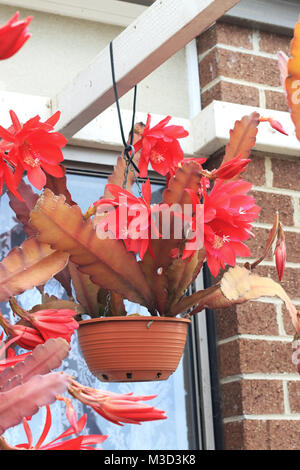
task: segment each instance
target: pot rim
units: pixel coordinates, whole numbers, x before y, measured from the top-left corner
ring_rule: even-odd
[[[100,317],[89,319],[78,321],[79,325],[82,325],[91,323],[95,323],[105,321],[159,321],[182,322],[191,323],[191,320],[187,318],[170,317],[154,316],[134,316],[130,315],[128,316],[116,316],[104,317]]]

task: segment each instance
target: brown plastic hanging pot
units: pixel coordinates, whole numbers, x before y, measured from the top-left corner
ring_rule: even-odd
[[[131,316],[109,317],[79,321],[78,337],[81,351],[89,369],[100,381],[111,382],[132,382],[166,380],[177,368],[185,347],[189,319],[151,316]]]

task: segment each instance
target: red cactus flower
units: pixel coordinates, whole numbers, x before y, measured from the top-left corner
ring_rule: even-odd
[[[147,176],[148,166],[151,163],[152,168],[163,176],[167,175],[173,167],[177,167],[178,163],[183,159],[184,155],[180,145],[178,139],[188,136],[188,132],[181,126],[176,126],[174,125],[166,126],[171,119],[171,115],[165,118],[152,128],[150,128],[151,117],[148,113],[146,125],[141,135],[141,139],[137,141],[134,146],[135,152],[141,151],[139,165],[140,177],[144,178]]]
[[[1,149],[9,151],[6,159],[16,168],[15,175],[15,181],[17,185],[22,176],[23,170],[27,171],[27,175],[29,180],[33,186],[40,190],[46,185],[46,176],[44,172],[56,177],[63,177],[63,171],[59,164],[63,159],[63,155],[61,149],[66,145],[67,141],[63,135],[52,131],[60,116],[60,112],[57,112],[44,123],[40,122],[40,117],[36,116],[22,125],[14,112],[10,111],[12,126],[7,130],[0,126],[0,137],[3,139],[1,143]]]
[[[30,37],[31,35],[28,31],[28,26],[33,18],[32,16],[29,16],[24,19],[19,21],[20,12],[16,12],[10,20],[4,25],[0,29],[0,60],[8,59],[20,50],[21,48]]]
[[[26,317],[32,324],[41,334],[45,341],[51,338],[55,338],[60,337],[64,339],[70,343],[71,338],[74,332],[79,326],[78,322],[73,318],[77,313],[70,309],[50,309],[46,310],[41,310],[33,313],[29,313]]]
[[[91,407],[100,415],[107,420],[119,425],[123,423],[142,424],[140,422],[166,419],[165,412],[154,407],[138,402],[152,399],[157,396],[133,396],[131,393],[127,394],[119,394],[102,390],[98,390],[88,387],[82,385],[77,382],[73,381],[72,382],[68,389],[69,393],[84,404],[85,404]]]
[[[114,238],[123,240],[128,251],[132,251],[138,254],[142,260],[148,248],[152,254],[151,245],[151,229],[156,236],[160,237],[151,214],[156,210],[151,207],[151,188],[150,181],[148,180],[142,185],[142,191],[143,197],[136,197],[129,192],[116,185],[109,184],[107,187],[109,191],[114,197],[114,199],[101,199],[93,204],[97,207],[97,215],[100,216],[99,220],[96,224],[98,237],[102,238],[107,228],[112,232]],[[103,217],[101,215],[110,209],[109,213]]]
[[[0,360],[0,374],[5,368],[15,366],[18,362],[23,361],[30,353],[31,355],[31,351],[23,354],[17,355],[15,351],[11,348],[10,349],[11,344],[15,343],[20,337],[21,336],[16,336],[7,341],[1,348],[0,351],[0,357],[5,357],[5,353],[7,358]],[[3,336],[3,331],[0,338],[2,342]]]
[[[73,429],[74,433],[78,434],[80,431],[77,418],[76,412],[71,399],[57,394],[56,399],[64,402],[66,406],[66,416],[70,424]]]
[[[272,128],[281,133],[288,136],[288,134],[284,129],[282,125],[279,121],[272,119],[274,118],[268,117],[260,117],[259,120],[259,122],[269,122]]]
[[[238,176],[243,172],[245,171],[247,167],[251,160],[249,159],[244,159],[239,157],[241,156],[239,156],[235,158],[222,164],[219,168],[212,171],[211,175],[213,179],[217,178],[225,180],[228,180]]]
[[[31,350],[35,348],[39,344],[43,344],[45,341],[39,332],[34,328],[20,324],[14,324],[16,325],[11,324],[5,319],[0,312],[0,324],[8,336],[13,338],[17,337],[16,342],[19,346],[25,349]]]
[[[19,194],[17,190],[17,182],[15,176],[6,161],[6,155],[0,151],[0,197],[3,191],[3,183],[5,183],[9,191],[16,196],[19,200],[23,200],[22,198]]]
[[[279,222],[278,235],[278,236],[275,249],[275,255],[276,265],[278,276],[280,281],[282,280],[285,268],[286,260],[286,248],[285,237],[281,222]]]
[[[33,352],[29,351],[25,353],[17,355],[12,349],[8,349],[8,354],[6,359],[0,360],[0,373],[7,368],[14,366],[19,362],[23,362],[25,358]]]
[[[28,419],[24,418],[23,423],[24,428],[28,441],[29,442],[20,444],[10,448],[14,450],[88,450],[95,450],[94,446],[105,441],[108,436],[100,435],[93,435],[79,436],[69,439],[65,439],[75,433],[73,426],[72,426],[56,438],[47,444],[43,444],[50,430],[52,421],[50,408],[47,404],[46,408],[47,412],[44,428],[38,441],[34,446],[33,443],[33,437],[28,423]],[[76,425],[77,433],[80,433],[83,429],[86,423],[87,417],[85,413],[77,422]],[[8,444],[6,448],[9,448]]]
[[[77,314],[74,310],[68,309],[47,309],[31,312],[24,310],[17,304],[16,300],[12,297],[10,300],[10,306],[15,313],[35,328],[43,339],[45,341],[51,338],[61,337],[70,343],[71,338],[74,332],[79,326],[78,322],[73,317]]]
[[[243,242],[249,239],[251,235],[251,224],[255,219],[260,211],[259,207],[255,205],[255,198],[245,194],[253,187],[250,183],[240,180],[234,182],[230,181],[217,180],[209,195],[204,189],[203,199],[204,207],[204,244],[208,266],[213,276],[217,275],[220,268],[224,269],[226,264],[233,266],[235,265],[237,256],[246,257],[250,256],[250,250]]]

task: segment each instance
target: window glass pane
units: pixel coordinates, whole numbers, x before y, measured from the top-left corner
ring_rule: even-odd
[[[191,387],[190,363],[186,365],[187,357],[187,351],[177,370],[167,381],[132,383],[104,383],[95,378],[89,371],[81,354],[76,335],[73,335],[70,354],[64,362],[62,369],[74,376],[79,382],[95,388],[106,389],[120,393],[132,392],[141,395],[158,395],[150,404],[166,411],[168,419],[154,422],[144,423],[140,426],[130,425],[118,426],[107,421],[100,417],[92,410],[73,400],[79,418],[85,412],[88,416],[84,434],[104,434],[110,437],[101,445],[105,450],[130,449],[134,450],[143,449],[161,450],[176,449],[197,449],[197,439],[193,421],[194,410],[193,399],[193,391]],[[90,204],[101,196],[107,178],[70,173],[68,177],[68,188],[72,195],[73,200],[79,204],[82,210],[86,211]],[[7,195],[3,195],[0,201],[0,224],[1,258],[16,244],[20,244],[24,238],[21,225],[16,219],[9,205]],[[51,407],[53,422],[48,438],[54,439],[69,426],[65,416],[64,405],[60,402],[56,402]],[[29,309],[40,302],[41,297],[37,288],[18,296],[19,303],[25,308]],[[16,444],[26,441],[22,426],[17,426],[5,432],[5,436],[10,444]],[[33,417],[30,424],[35,440],[39,437],[44,422],[44,410],[40,410],[38,414]],[[46,292],[61,298],[65,292],[56,280],[51,280],[46,286]],[[153,202],[160,202],[162,194],[162,186],[156,183],[152,185]],[[146,309],[126,301],[127,312],[146,313]],[[7,303],[0,306],[2,313],[11,316]]]

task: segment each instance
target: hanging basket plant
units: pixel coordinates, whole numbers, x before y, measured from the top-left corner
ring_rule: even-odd
[[[0,125],[0,194],[4,184],[12,207],[28,238],[19,246],[11,250],[0,263],[0,302],[8,302],[18,319],[14,324],[0,314],[1,338],[6,334],[5,343],[0,350],[0,448],[11,448],[1,435],[6,429],[23,421],[29,442],[21,448],[32,448],[32,441],[27,418],[57,399],[65,401],[71,428],[61,436],[66,437],[83,429],[84,417],[77,420],[70,400],[60,395],[66,392],[115,424],[132,423],[167,418],[162,410],[137,402],[154,398],[120,395],[84,386],[68,374],[52,372],[68,354],[71,337],[77,330],[82,351],[90,370],[102,381],[128,381],[165,380],[176,369],[183,352],[190,318],[206,309],[222,309],[265,296],[277,296],[285,303],[298,339],[300,333],[299,314],[281,285],[270,278],[257,275],[255,269],[266,258],[273,246],[279,280],[283,278],[286,258],[284,232],[277,212],[264,249],[255,257],[245,243],[253,236],[251,230],[260,210],[250,192],[252,185],[243,179],[242,174],[251,162],[249,158],[261,122],[268,122],[274,129],[285,134],[282,126],[271,118],[262,117],[256,112],[237,121],[231,131],[220,167],[208,172],[204,158],[185,159],[179,140],[189,135],[183,127],[169,124],[170,115],[152,127],[150,114],[145,124],[133,124],[127,144],[122,133],[124,152],[119,157],[101,198],[92,202],[90,207],[84,214],[68,190],[62,150],[68,141],[53,128],[61,116],[59,111],[44,122],[37,115],[25,123],[20,122],[15,112],[10,110],[12,125],[7,130]],[[299,102],[293,99],[294,82],[299,78],[300,32],[298,23],[289,60],[281,55],[281,69],[298,140],[300,131]],[[17,13],[1,31],[8,49],[0,59],[10,58],[28,38],[27,28],[31,18],[19,22]],[[166,185],[160,204],[151,204],[151,185],[147,177],[150,163],[153,170],[165,177]],[[37,286],[42,294],[41,303],[27,311],[22,308],[14,297]],[[195,292],[190,288],[201,272],[205,261],[216,282],[212,286]],[[65,301],[44,293],[44,285],[54,277],[62,284],[68,297]],[[105,435],[69,440],[70,448],[88,448],[88,443],[103,442]],[[128,315],[125,300],[147,308],[148,315]],[[29,352],[17,355],[13,348],[16,344]],[[44,435],[49,427],[51,416],[48,408]],[[255,261],[243,263],[237,261],[250,256]],[[40,196],[34,193],[31,186],[43,191]],[[28,176],[29,185],[21,179],[24,173]],[[47,448],[59,445],[54,440]],[[132,194],[136,187],[140,196]],[[21,36],[15,45],[18,30]],[[42,445],[42,436],[37,445]]]

